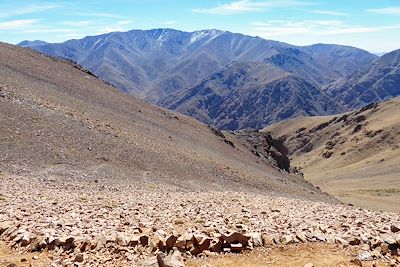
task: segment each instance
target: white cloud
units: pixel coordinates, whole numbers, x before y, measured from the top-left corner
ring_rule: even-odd
[[[111,13],[99,12],[78,12],[80,13],[75,13],[75,15],[86,17],[96,17],[100,18],[117,19],[124,19],[127,17]]]
[[[392,15],[400,15],[400,6],[396,7],[387,7],[375,9],[368,9],[365,11],[379,14]]]
[[[39,28],[25,29],[18,31],[18,33],[44,33],[42,32],[51,33],[70,33],[75,31],[72,29],[54,29],[43,27],[37,27]]]
[[[90,21],[86,20],[84,21],[66,21],[62,22],[63,25],[68,26],[73,26],[80,27],[93,25],[96,22],[94,21]]]
[[[0,22],[0,30],[16,30],[29,28],[33,26],[38,24],[39,20],[35,19],[26,19],[24,20],[13,20],[2,22]]]
[[[31,5],[19,8],[16,9],[11,11],[3,10],[1,14],[0,15],[1,18],[11,17],[15,16],[31,14],[43,12],[55,9],[61,7],[61,5],[47,4],[45,5]]]
[[[133,23],[135,21],[131,20],[121,20],[123,21],[118,21],[117,24],[122,26],[123,25],[129,25]]]
[[[169,26],[175,25],[178,23],[175,21],[171,20],[169,21],[165,21],[160,24],[164,25]]]
[[[24,7],[18,9],[14,12],[16,15],[20,15],[36,13],[42,12],[54,9],[61,7],[60,5],[49,4],[47,5],[32,5]]]
[[[279,1],[275,0],[265,1],[243,0],[239,0],[226,4],[219,4],[218,6],[210,8],[198,8],[192,9],[192,12],[199,13],[213,14],[222,15],[228,15],[242,13],[263,11],[263,10],[275,8],[294,7],[300,6],[309,5],[308,3],[302,2],[295,0],[285,0]]]
[[[311,13],[318,14],[326,15],[337,16],[348,16],[349,14],[342,12],[330,10],[315,10],[311,11]]]
[[[348,25],[338,20],[306,20],[302,21],[280,20],[272,20],[265,22],[253,22],[249,25],[253,25],[252,32],[254,34],[266,38],[281,36],[286,36],[299,34],[318,35],[316,36],[329,35],[338,35],[360,33],[369,33],[389,30],[400,29],[400,25],[394,25],[370,27],[355,25]]]

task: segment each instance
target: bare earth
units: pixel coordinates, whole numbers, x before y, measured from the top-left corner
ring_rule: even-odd
[[[308,266],[305,264],[311,264],[316,267],[337,267],[360,266],[352,262],[357,255],[357,249],[348,248],[344,249],[334,244],[328,244],[312,243],[310,244],[296,244],[284,246],[279,246],[271,248],[264,248],[258,249],[250,253],[245,253],[241,255],[217,256],[210,258],[190,260],[188,261],[187,266],[192,267],[218,267],[237,266],[260,267],[268,266],[272,267],[287,266],[290,264],[291,267],[301,267]],[[372,267],[374,263],[376,267],[384,266],[388,266],[388,263],[381,261],[371,261],[362,263],[364,267]]]

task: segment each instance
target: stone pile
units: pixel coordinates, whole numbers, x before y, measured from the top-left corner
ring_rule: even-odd
[[[210,256],[219,253],[238,253],[261,246],[270,246],[312,242],[322,242],[335,243],[345,247],[356,247],[359,251],[358,260],[363,261],[381,259],[399,263],[400,243],[400,214],[363,210],[348,206],[331,204],[273,196],[265,196],[235,192],[183,192],[173,188],[159,188],[155,185],[147,185],[107,184],[100,181],[73,181],[60,179],[26,178],[22,176],[3,176],[0,191],[0,238],[17,250],[26,251],[47,251],[56,266],[128,266],[132,265],[155,266],[183,266],[183,258],[194,256]]]

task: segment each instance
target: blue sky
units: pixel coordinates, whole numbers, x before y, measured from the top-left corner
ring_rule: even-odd
[[[355,46],[375,53],[392,51],[400,48],[400,0],[338,0],[334,1],[314,0],[207,0],[196,1],[184,0],[89,0],[50,1],[0,0],[0,41],[17,43],[23,40],[44,40],[50,42],[61,42],[69,39],[115,31],[124,31],[136,29],[171,28],[187,31],[192,31],[211,28],[231,31],[285,42],[297,45],[306,45],[316,43],[331,43]]]

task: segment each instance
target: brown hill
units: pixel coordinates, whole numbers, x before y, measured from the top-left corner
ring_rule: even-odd
[[[332,198],[324,194],[299,177],[280,170],[272,159],[261,159],[253,154],[242,140],[230,134],[224,136],[195,120],[145,103],[133,97],[124,94],[95,77],[80,67],[69,62],[52,58],[27,49],[0,43],[0,148],[1,171],[8,173],[13,172],[42,177],[53,176],[110,182],[118,180],[133,183],[171,185],[190,190],[236,190],[266,192],[272,192],[315,199],[332,200]]]
[[[288,120],[268,127],[263,131],[270,131],[272,135],[285,141],[293,165],[299,168],[304,174],[305,178],[343,201],[363,207],[400,212],[398,203],[400,196],[400,146],[400,98],[395,98],[379,104],[371,104],[359,110],[335,116],[315,117]]]

